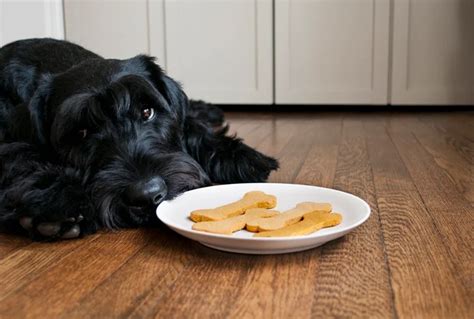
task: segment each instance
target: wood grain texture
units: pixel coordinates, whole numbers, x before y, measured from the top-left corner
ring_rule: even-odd
[[[228,113],[230,132],[239,134],[250,145],[280,159],[281,169],[269,176],[272,182],[297,183],[335,188],[358,195],[370,204],[373,213],[366,223],[344,237],[318,248],[298,253],[273,256],[252,256],[219,252],[182,237],[161,225],[157,228],[100,233],[83,239],[56,243],[32,243],[27,239],[0,233],[0,318],[164,318],[259,318],[472,318],[474,294],[473,230],[474,116],[473,112],[425,113]]]
[[[8,235],[9,234],[1,234],[0,232],[0,259],[4,258],[9,254],[14,251],[31,243],[31,241],[26,238]]]
[[[453,139],[447,134],[440,134],[433,128],[428,126],[426,122],[422,122],[419,118],[407,118],[399,115],[390,122],[390,132],[397,135],[412,135],[416,142],[420,144],[422,150],[424,150],[426,155],[433,159],[429,162],[435,164],[441,169],[440,172],[444,174],[450,181],[450,190],[453,185],[452,190],[461,194],[470,202],[474,205],[474,142],[458,139]]]
[[[445,245],[448,253],[454,262],[455,268],[465,284],[466,288],[474,292],[474,259],[473,255],[474,249],[474,223],[473,214],[474,208],[457,188],[457,180],[451,176],[461,178],[461,174],[467,176],[466,186],[471,189],[474,179],[469,173],[473,166],[453,158],[449,161],[454,163],[446,170],[446,160],[440,161],[441,154],[448,154],[449,149],[445,148],[445,152],[438,151],[433,156],[433,151],[429,152],[417,136],[420,134],[410,134],[410,122],[404,121],[398,117],[393,117],[389,123],[389,129],[394,143],[410,174],[426,208],[429,210],[431,218]],[[423,139],[424,143],[428,143],[427,139]]]
[[[186,239],[161,226],[154,232],[145,232],[145,236],[149,237],[148,243],[143,247],[127,262],[111,275],[99,286],[77,303],[76,307],[64,316],[78,318],[91,318],[122,317],[134,314],[138,316],[145,316],[153,310],[164,293],[169,291],[182,272],[195,258],[195,247]]]
[[[388,268],[384,251],[384,239],[381,233],[379,215],[376,201],[371,168],[368,162],[368,156],[362,122],[358,118],[346,117],[343,122],[342,137],[340,142],[334,184],[334,188],[350,192],[365,199],[371,207],[371,215],[368,221],[359,228],[337,241],[329,243],[322,248],[322,254],[320,262],[320,273],[316,281],[315,298],[312,311],[314,316],[321,314],[326,317],[360,318],[394,317],[395,313],[388,273]]]
[[[52,265],[38,277],[34,278],[17,291],[11,294],[0,303],[0,313],[2,317],[10,318],[17,317],[27,318],[54,317],[70,310],[85,295],[89,293],[94,289],[138,250],[147,240],[142,231],[124,231],[120,233],[105,234],[100,240],[93,240],[87,247],[65,257],[60,263]]]
[[[446,133],[451,134],[455,134],[458,136],[469,139],[470,141],[474,141],[474,113],[472,112],[468,113],[464,112],[458,112],[454,113],[447,113],[443,114],[437,113],[430,114],[426,116],[424,121],[429,121],[442,130]]]
[[[473,147],[474,139],[474,130],[469,126],[467,130],[465,130],[467,125],[452,124],[451,122],[457,122],[454,120],[449,120],[444,117],[437,116],[431,114],[427,115],[418,115],[418,120],[437,131],[436,136],[443,138],[462,156],[467,160],[473,161],[474,157],[474,151]]]
[[[318,118],[313,120],[314,122],[313,130],[315,130],[315,135],[313,136],[311,148],[308,153],[294,181],[296,183],[302,184],[317,185],[324,187],[332,187],[337,165],[337,159],[341,137],[343,115],[327,114],[321,114]]]
[[[73,252],[79,247],[83,245],[87,245],[98,237],[98,235],[94,235],[84,239],[84,242],[78,241],[68,241],[45,244],[46,243],[33,243],[23,249],[18,250],[6,257],[0,260],[0,301],[34,279],[40,276],[43,272],[62,261],[66,257]]]
[[[445,245],[444,238],[434,220],[439,217],[440,211],[431,211],[425,205],[412,178],[399,153],[400,149],[393,144],[393,140],[399,138],[394,135],[389,135],[387,125],[389,119],[381,117],[365,120],[366,135],[370,161],[372,168],[385,245],[390,271],[396,311],[399,317],[454,318],[468,318],[470,313],[469,302],[470,294],[455,268],[460,267],[466,271],[466,264],[458,264],[450,258],[449,247]],[[459,213],[452,211],[447,211],[454,218],[458,216],[464,219],[469,219],[469,213]],[[406,152],[415,152],[416,148],[407,148]],[[422,158],[418,158],[420,165],[426,165]],[[457,251],[458,256],[464,256],[463,252]]]

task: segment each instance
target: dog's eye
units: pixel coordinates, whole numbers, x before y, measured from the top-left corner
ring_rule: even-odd
[[[81,139],[85,139],[87,137],[88,133],[87,129],[81,129],[78,131],[78,135]]]
[[[144,121],[148,121],[152,119],[154,117],[155,113],[154,109],[150,107],[146,107],[142,109],[142,118]]]

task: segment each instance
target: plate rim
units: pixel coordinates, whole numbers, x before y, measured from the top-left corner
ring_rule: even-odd
[[[175,228],[185,232],[197,235],[235,241],[249,242],[262,241],[272,241],[276,242],[283,241],[287,242],[290,241],[298,241],[304,239],[313,239],[325,237],[342,233],[347,233],[367,221],[371,214],[371,209],[369,204],[361,198],[357,196],[347,192],[335,189],[305,184],[275,183],[234,183],[232,184],[225,184],[215,185],[194,189],[183,193],[171,200],[165,201],[158,206],[155,212],[158,219],[170,228],[174,229]],[[290,186],[290,187],[299,186],[329,190],[331,191],[348,195],[361,202],[365,209],[365,214],[358,222],[337,230],[338,231],[328,234],[322,234],[317,232],[306,235],[286,237],[248,237],[250,238],[236,237],[229,235],[217,234],[189,229],[171,224],[163,220],[160,216],[160,208],[163,204],[168,205],[175,200],[186,194],[213,188],[218,188],[224,186],[231,186],[234,185],[267,185]]]

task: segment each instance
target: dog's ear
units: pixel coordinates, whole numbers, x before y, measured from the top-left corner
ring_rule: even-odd
[[[38,87],[29,102],[28,107],[31,123],[33,130],[33,140],[40,144],[47,144],[47,134],[45,125],[47,114],[47,106],[48,100],[51,90],[52,80],[52,76],[48,74],[49,75],[43,75],[41,79]]]
[[[155,63],[155,58],[145,55],[139,55],[126,61],[126,65],[131,73],[141,73],[148,77],[154,85],[167,101],[171,107],[177,114],[179,119],[184,123],[184,120],[189,103],[189,101],[180,84],[167,76],[160,66]]]
[[[179,83],[175,81],[171,78],[164,74],[161,79],[162,84],[166,93],[167,99],[170,105],[176,106],[178,112],[183,125],[186,116],[189,104],[189,100]]]

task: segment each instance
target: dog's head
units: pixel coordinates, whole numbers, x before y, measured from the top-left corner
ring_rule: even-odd
[[[105,226],[114,227],[142,224],[153,216],[154,209],[162,200],[173,197],[185,190],[206,185],[209,181],[199,164],[186,153],[183,142],[183,129],[188,99],[178,84],[163,73],[150,57],[141,55],[128,60],[113,60],[95,59],[86,61],[61,74],[51,77],[45,77],[31,101],[29,107],[36,138],[40,144],[51,150],[60,162],[81,170],[85,176],[84,183],[96,204]]]

